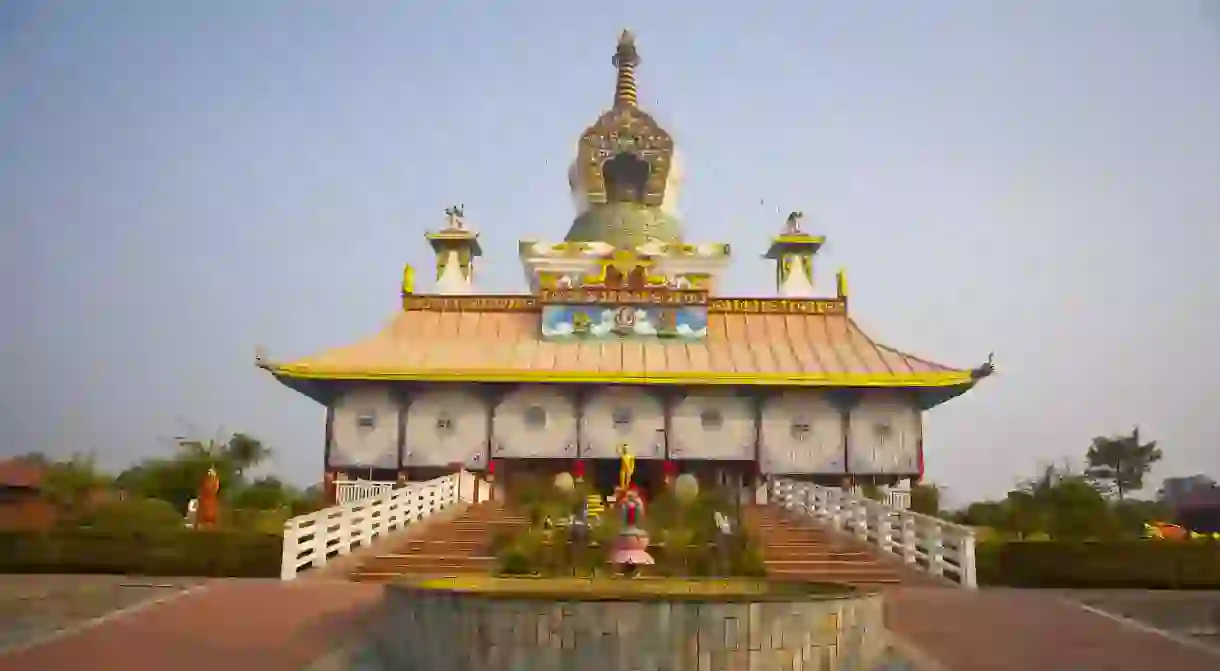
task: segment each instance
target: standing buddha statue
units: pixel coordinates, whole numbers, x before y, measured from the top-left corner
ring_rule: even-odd
[[[198,507],[196,517],[196,528],[210,528],[216,525],[218,518],[218,500],[219,480],[217,470],[213,467],[208,469],[200,487],[198,499]]]

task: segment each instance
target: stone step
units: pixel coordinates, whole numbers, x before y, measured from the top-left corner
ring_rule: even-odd
[[[366,562],[360,570],[372,570],[376,568],[431,566],[480,566],[489,567],[495,562],[495,558],[490,556],[468,555],[441,555],[419,554],[406,554],[404,555],[380,555]]]
[[[831,560],[871,562],[872,558],[869,553],[857,550],[841,549],[834,549],[823,547],[812,548],[800,547],[785,547],[765,546],[762,551],[765,559],[769,561],[792,560]]]
[[[456,576],[486,574],[487,570],[481,567],[443,567],[445,568],[418,569],[387,571],[369,571],[359,570],[351,574],[351,580],[358,582],[389,582],[403,578],[438,577],[452,577]]]
[[[427,530],[426,534],[417,537],[423,539],[455,539],[459,538],[468,539],[477,539],[481,538],[488,541],[496,534],[511,533],[518,531],[524,531],[525,527],[511,527],[507,526],[499,527],[493,526],[461,527],[440,526]]]
[[[397,554],[405,554],[412,551],[424,551],[431,550],[438,554],[450,554],[469,550],[474,551],[485,548],[488,544],[487,540],[441,539],[407,539],[397,549]]]
[[[518,526],[526,527],[529,523],[525,520],[510,520],[501,518],[484,520],[466,520],[458,518],[449,522],[447,526],[454,528],[482,528],[495,527]]]

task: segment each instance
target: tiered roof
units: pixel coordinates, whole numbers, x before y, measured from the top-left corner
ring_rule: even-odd
[[[667,208],[676,194],[669,170],[674,158],[672,138],[637,107],[634,68],[640,62],[630,33],[623,33],[614,62],[618,70],[615,106],[582,136],[572,176],[586,203],[564,244],[522,243],[519,250],[533,293],[520,295],[479,295],[473,290],[471,265],[480,253],[475,234],[463,223],[464,207],[449,208],[447,230],[427,236],[437,253],[437,288],[433,294],[415,294],[412,270],[404,272],[403,309],[380,333],[350,345],[291,362],[258,361],[284,383],[318,398],[323,392],[315,381],[526,382],[618,384],[916,388],[925,408],[962,393],[992,370],[990,363],[971,370],[936,364],[875,342],[848,316],[846,286],[841,273],[835,298],[812,298],[812,258],[825,240],[800,231],[801,212],[794,212],[767,255],[777,263],[777,290],[783,298],[726,298],[716,295],[716,278],[728,257],[727,245],[687,245]],[[541,327],[549,319],[566,328],[561,339]]]

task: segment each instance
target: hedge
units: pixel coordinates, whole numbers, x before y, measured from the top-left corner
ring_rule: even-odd
[[[121,532],[90,529],[71,529],[40,533],[18,532],[0,532],[0,573],[124,574],[158,576],[242,577],[276,577],[280,571],[282,540],[281,536],[236,530],[198,530],[180,529],[152,532]]]
[[[1040,541],[980,542],[976,552],[979,584],[1037,588],[1220,589],[1220,543],[1213,541],[1173,541],[1126,540],[1087,542]]]

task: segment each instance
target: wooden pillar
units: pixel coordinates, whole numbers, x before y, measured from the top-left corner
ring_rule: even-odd
[[[336,474],[332,471],[328,470],[324,472],[323,481],[323,490],[324,500],[327,506],[332,506],[337,504],[337,495]]]
[[[844,474],[842,487],[847,490],[854,484],[853,473],[851,467],[851,413],[860,401],[860,393],[856,390],[835,390],[831,396],[831,400],[840,413],[840,422],[842,434]]]

